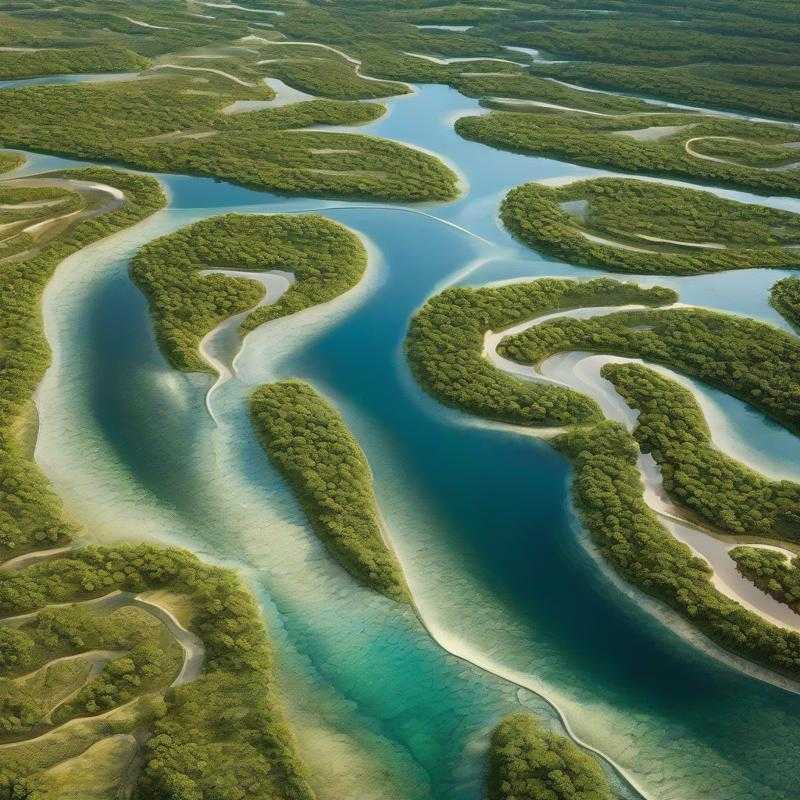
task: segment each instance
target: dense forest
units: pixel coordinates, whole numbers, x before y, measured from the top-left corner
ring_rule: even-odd
[[[800,278],[789,277],[776,282],[771,289],[770,300],[773,306],[796,328],[800,329]]]
[[[165,199],[159,184],[152,178],[107,169],[83,168],[58,173],[63,177],[108,184],[125,192],[125,203],[121,208],[94,218],[83,219],[32,258],[6,263],[0,271],[0,335],[5,345],[0,353],[0,523],[0,556],[8,556],[66,541],[73,528],[62,519],[60,502],[52,492],[17,434],[21,418],[29,411],[31,396],[49,363],[49,348],[42,332],[39,299],[56,266],[64,259],[92,242],[131,225],[152,213],[164,204]]]
[[[797,384],[800,373],[800,343],[797,338],[759,321],[703,309],[681,308],[622,312],[584,320],[567,318],[552,320],[502,341],[498,350],[504,356],[520,363],[535,364],[553,353],[583,350],[637,357],[663,365],[720,388],[766,413],[794,431],[800,430],[800,408],[797,403]]]
[[[790,248],[800,243],[800,216],[785,211],[723,199],[706,192],[631,179],[597,178],[557,188],[531,183],[511,189],[503,201],[500,212],[504,224],[524,242],[569,262],[616,271],[649,274],[697,274],[722,270],[762,267],[800,267],[796,251]],[[609,243],[593,241],[583,234],[609,238]],[[568,208],[580,204],[581,213],[571,213]],[[699,247],[695,244],[711,243],[710,247]],[[664,208],[670,208],[669,216],[663,213]]]
[[[633,433],[643,453],[651,453],[660,467],[664,488],[671,497],[714,526],[729,532],[800,541],[800,485],[787,481],[771,481],[721,452],[714,447],[702,412],[691,391],[647,368],[636,364],[606,364],[601,375],[610,381],[629,406],[640,412]]]
[[[456,131],[466,138],[504,149],[535,154],[583,165],[628,171],[640,174],[685,179],[748,190],[760,194],[800,195],[800,182],[797,171],[779,171],[754,168],[746,165],[697,158],[687,151],[686,140],[707,136],[744,136],[756,145],[775,145],[793,141],[796,136],[791,128],[775,125],[746,123],[730,119],[678,115],[669,123],[647,116],[608,117],[574,113],[517,113],[496,111],[487,115],[460,117],[456,123]],[[623,131],[645,130],[660,123],[678,126],[678,131],[657,140],[643,140],[621,135]]]
[[[431,298],[412,319],[406,341],[406,351],[414,374],[426,390],[443,403],[486,418],[516,424],[545,426],[592,422],[601,418],[600,410],[594,401],[572,390],[550,384],[524,381],[499,371],[482,357],[484,335],[488,330],[499,331],[514,324],[558,309],[592,305],[623,305],[631,302],[658,305],[674,301],[675,293],[658,287],[647,289],[606,279],[583,282],[553,279],[542,279],[534,282],[479,289],[451,288]]]
[[[542,728],[531,714],[520,713],[505,718],[492,731],[489,752],[488,800],[609,800],[613,797],[608,781],[602,769],[595,759],[583,751],[569,739]]]
[[[227,215],[201,221],[145,245],[131,262],[131,276],[148,298],[158,340],[167,358],[178,369],[194,371],[211,370],[198,351],[199,341],[221,321],[254,307],[263,296],[263,287],[252,281],[215,274],[202,276],[202,269],[223,269],[257,271],[279,270],[291,272],[297,280],[278,301],[254,310],[241,325],[245,332],[265,322],[332,299],[356,284],[366,268],[367,255],[358,237],[340,225],[317,215]]]
[[[151,729],[153,735],[145,741],[143,770],[135,791],[144,800],[162,800],[167,797],[269,800],[311,800],[313,794],[294,753],[292,739],[277,708],[273,686],[273,659],[260,613],[251,595],[232,572],[204,564],[188,552],[143,544],[80,548],[67,556],[33,565],[18,572],[0,572],[0,614],[7,616],[33,611],[38,613],[23,627],[0,626],[0,674],[23,673],[61,653],[80,653],[106,646],[130,646],[129,663],[110,661],[98,685],[89,684],[71,703],[97,704],[106,692],[109,701],[125,701],[124,693],[107,694],[105,687],[132,683],[124,677],[133,673],[140,679],[135,695],[158,683],[152,673],[155,663],[166,666],[154,651],[152,632],[143,640],[123,617],[93,615],[79,605],[48,609],[48,604],[104,596],[115,590],[131,592],[165,588],[188,597],[193,611],[191,627],[205,646],[205,668],[199,679],[160,696],[144,695],[125,723],[118,723],[116,732]],[[5,757],[0,768],[0,789],[10,798],[36,798],[35,790],[47,787],[46,767],[82,751],[89,745],[78,737],[61,752],[39,747],[35,758]],[[85,707],[73,713],[99,713]]]
[[[730,550],[730,555],[734,560],[740,573],[761,589],[800,614],[800,567],[797,556],[789,559],[784,553],[757,547],[740,546]]]
[[[409,602],[409,595],[400,566],[385,540],[373,490],[372,474],[364,454],[338,412],[308,384],[296,380],[261,386],[250,398],[250,413],[254,427],[269,457],[296,493],[314,529],[331,552],[357,580],[395,600]]]

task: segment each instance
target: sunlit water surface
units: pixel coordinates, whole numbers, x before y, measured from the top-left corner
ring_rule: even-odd
[[[386,118],[360,129],[445,154],[469,185],[469,193],[454,203],[411,208],[281,197],[199,178],[160,176],[172,196],[167,210],[64,261],[44,297],[45,322],[55,359],[37,395],[41,421],[37,458],[77,519],[98,539],[141,537],[188,546],[204,557],[242,569],[258,595],[276,645],[285,704],[321,799],[481,798],[486,735],[502,715],[526,706],[560,730],[557,714],[541,697],[558,706],[574,735],[602,753],[651,799],[788,800],[797,796],[796,766],[800,755],[800,696],[741,672],[664,612],[625,590],[598,565],[570,511],[567,464],[543,442],[475,425],[424,396],[411,379],[401,349],[409,318],[428,296],[451,283],[475,284],[548,275],[587,277],[599,274],[542,258],[514,241],[497,223],[498,204],[508,188],[528,180],[600,173],[554,161],[501,152],[456,137],[451,122],[462,113],[480,113],[476,103],[443,86],[426,86],[394,102]],[[249,336],[236,362],[237,376],[212,395],[216,426],[203,405],[210,377],[179,374],[168,367],[155,345],[144,299],[127,277],[129,259],[143,243],[197,220],[230,211],[255,214],[312,210],[355,229],[371,250],[370,270],[360,285],[331,304],[265,325]],[[375,473],[378,498],[426,627],[409,611],[361,588],[328,557],[252,435],[246,413],[246,396],[256,384],[291,376],[306,378],[336,403],[363,446]],[[682,301],[749,315],[786,327],[767,302],[769,286],[786,273],[754,270],[695,278],[645,278],[639,282],[676,287]],[[732,438],[773,474],[786,475],[786,465],[800,463],[798,440],[739,402],[697,385],[728,424]],[[34,156],[19,175],[76,163],[51,157]],[[761,198],[772,205],[800,210],[797,200]],[[618,775],[614,779],[620,797],[636,796]]]

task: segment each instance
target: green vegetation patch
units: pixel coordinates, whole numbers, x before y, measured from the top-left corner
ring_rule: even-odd
[[[584,320],[565,318],[548,321],[502,341],[498,350],[503,356],[523,364],[536,364],[553,353],[580,350],[638,357],[658,363],[718,387],[771,416],[793,431],[800,431],[800,407],[797,402],[800,379],[800,342],[794,337],[761,322],[702,309],[683,308],[622,312]]]
[[[764,144],[774,146],[790,143],[798,138],[795,130],[784,126],[744,122],[732,119],[701,117],[689,114],[673,114],[607,116],[573,113],[493,112],[487,115],[462,117],[456,121],[456,131],[466,138],[504,149],[545,156],[588,166],[608,168],[658,176],[687,179],[749,190],[761,194],[800,195],[800,171],[760,169],[745,165],[698,158],[686,149],[688,140],[705,136],[738,137],[746,138],[757,146]],[[658,126],[675,126],[678,130],[657,139],[643,139],[623,134],[646,130]]]
[[[530,714],[519,713],[504,718],[492,732],[489,751],[488,800],[612,800],[612,794],[606,777],[599,763],[567,738],[543,729]]]
[[[536,64],[531,68],[537,75],[544,75],[587,86],[613,90],[633,92],[666,100],[724,109],[737,109],[790,120],[796,119],[800,98],[800,91],[781,87],[782,70],[796,70],[796,67],[773,67],[776,71],[768,86],[746,84],[750,74],[740,67],[740,76],[745,79],[745,85],[720,79],[705,65],[696,65],[664,68],[587,62],[588,63]]]
[[[772,305],[793,325],[797,328],[800,328],[800,279],[793,277],[789,277],[776,282],[773,286],[770,293],[770,300]]]
[[[357,236],[338,224],[316,215],[289,215],[249,216],[230,214],[196,223],[145,245],[131,262],[131,276],[148,298],[158,340],[165,354],[175,368],[184,370],[210,371],[197,350],[202,337],[223,320],[252,308],[263,298],[263,288],[253,281],[216,274],[205,276],[198,274],[205,269],[226,269],[255,271],[278,270],[292,272],[296,281],[277,302],[257,308],[245,319],[241,330],[249,331],[263,323],[332,299],[356,284],[366,268],[367,258],[364,248]]]
[[[20,154],[0,151],[0,174],[6,172],[7,172],[20,166],[25,162],[25,158]]]
[[[254,427],[268,455],[296,493],[314,528],[325,545],[357,580],[395,600],[409,602],[408,592],[400,566],[385,540],[375,497],[371,470],[363,452],[339,413],[309,385],[298,381],[285,381],[260,387],[250,398],[250,413]]]
[[[775,670],[793,675],[800,675],[800,634],[772,625],[716,590],[710,580],[711,571],[707,563],[669,533],[645,502],[637,462],[639,450],[633,437],[618,423],[606,421],[594,427],[575,429],[552,440],[554,446],[572,461],[574,471],[572,485],[575,501],[588,532],[604,557],[626,578],[644,592],[665,602],[721,646]]]
[[[501,213],[504,224],[523,241],[569,262],[616,271],[653,274],[697,274],[721,270],[761,267],[800,267],[799,253],[787,247],[800,245],[800,215],[753,204],[745,204],[720,198],[708,192],[629,179],[600,178],[576,182],[563,187],[552,187],[531,183],[512,189],[502,202]],[[608,243],[596,242],[586,235],[604,238]],[[697,247],[710,244],[722,247]]]
[[[92,648],[92,624],[113,636],[122,634],[119,618],[91,615],[85,607],[48,608],[52,592],[78,600],[119,590],[138,593],[150,589],[164,589],[189,595],[194,611],[191,627],[205,645],[204,673],[196,680],[173,689],[162,697],[151,693],[139,712],[118,719],[112,733],[151,732],[143,748],[144,769],[136,785],[136,796],[149,800],[171,797],[239,797],[251,800],[312,800],[313,795],[294,752],[293,741],[277,708],[273,683],[273,661],[259,609],[233,572],[204,564],[189,552],[150,545],[121,545],[113,547],[87,547],[71,552],[68,557],[38,563],[18,572],[0,573],[0,588],[4,615],[40,609],[33,623],[22,628],[0,626],[0,676],[10,669],[21,671],[21,664],[41,644],[80,651]],[[48,743],[39,746],[34,759],[25,745],[5,752],[0,772],[0,785],[10,797],[27,796],[23,790],[47,785],[47,777],[39,772],[66,758],[67,747],[56,737],[52,753]],[[124,687],[132,675],[147,689],[152,659],[139,649],[131,664],[113,660],[98,680]],[[103,726],[84,732],[77,728],[70,733],[83,739],[82,751],[108,733]],[[76,701],[99,702],[104,692],[89,692],[77,696]]]
[[[651,453],[660,467],[664,486],[669,495],[715,526],[734,533],[800,540],[800,485],[787,481],[773,482],[714,448],[702,411],[690,391],[643,366],[631,364],[606,364],[601,375],[610,381],[629,406],[640,411],[634,434],[642,452]]]
[[[17,434],[18,426],[28,411],[31,396],[49,363],[49,348],[42,332],[39,305],[40,296],[55,267],[64,259],[92,242],[130,226],[152,213],[164,204],[164,196],[157,182],[148,177],[96,168],[86,168],[58,173],[63,177],[108,184],[124,191],[126,200],[121,208],[98,217],[82,219],[33,258],[6,263],[0,271],[0,339],[5,344],[0,350],[0,492],[0,556],[6,557],[40,547],[45,547],[68,540],[73,528],[62,520],[60,503],[31,459],[26,442],[21,441]]]
[[[149,60],[129,50],[117,47],[103,46],[63,49],[52,48],[30,51],[0,51],[0,79],[17,79],[37,76],[82,73],[103,73],[140,71],[149,65]]]
[[[751,581],[760,589],[788,606],[797,613],[800,613],[800,560],[796,557],[789,559],[784,553],[759,547],[740,546],[731,550],[729,554],[733,558],[740,573]]]
[[[632,302],[657,305],[674,301],[676,295],[670,290],[659,288],[646,289],[606,279],[583,282],[555,279],[544,279],[533,282],[478,289],[453,287],[429,299],[412,320],[406,341],[406,351],[413,371],[424,388],[443,403],[486,418],[514,424],[546,426],[593,422],[601,418],[599,407],[590,399],[567,388],[517,379],[494,368],[482,355],[484,335],[488,331],[499,331],[514,324],[563,308],[599,305],[624,305]]]
[[[365,79],[358,75],[352,65],[340,59],[317,57],[309,60],[280,59],[264,65],[264,69],[271,76],[283,80],[286,84],[313,95],[342,100],[373,99],[405,94],[410,91],[409,87],[401,83]],[[322,50],[317,52],[330,52]]]
[[[264,85],[247,86],[211,72],[167,72],[151,78],[113,83],[29,87],[0,91],[0,145],[57,153],[86,159],[120,162],[147,170],[211,176],[257,188],[292,193],[405,201],[448,200],[457,195],[457,176],[435,156],[386,140],[353,134],[304,130],[316,125],[350,125],[373,121],[386,111],[382,106],[329,100],[319,100],[239,114],[226,114],[222,111],[237,100],[270,98],[273,92]]]

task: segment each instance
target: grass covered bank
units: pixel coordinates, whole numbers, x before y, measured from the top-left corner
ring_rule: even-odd
[[[296,493],[313,527],[325,545],[348,571],[363,584],[401,602],[409,602],[408,590],[399,564],[384,538],[373,486],[373,477],[365,455],[338,412],[308,384],[296,380],[261,386],[250,398],[250,415],[256,431],[269,457]]]

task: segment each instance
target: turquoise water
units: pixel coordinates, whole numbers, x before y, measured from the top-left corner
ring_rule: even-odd
[[[475,425],[423,396],[409,376],[400,348],[409,318],[426,297],[450,282],[481,283],[524,276],[596,274],[542,258],[516,244],[497,224],[497,206],[506,189],[527,180],[597,172],[547,160],[496,151],[455,137],[450,121],[457,112],[476,112],[476,104],[445,87],[421,87],[413,97],[397,99],[387,117],[364,130],[445,153],[469,182],[470,194],[455,203],[413,209],[281,198],[203,179],[162,176],[172,195],[167,211],[64,262],[45,296],[45,318],[55,360],[39,392],[41,426],[37,457],[76,516],[99,536],[141,536],[188,545],[208,558],[240,567],[257,590],[279,648],[282,692],[321,798],[478,798],[486,734],[499,717],[523,704],[558,726],[555,714],[524,685],[559,705],[574,733],[618,764],[647,797],[783,800],[796,797],[796,765],[800,749],[800,697],[741,672],[673,630],[678,627],[624,592],[594,562],[569,511],[567,464],[543,443]],[[145,303],[127,277],[127,260],[143,242],[203,217],[231,210],[264,213],[315,209],[355,230],[373,246],[372,270],[361,286],[330,305],[268,324],[249,336],[237,362],[238,376],[214,396],[215,426],[203,407],[207,378],[181,375],[167,368],[154,343]],[[251,386],[285,376],[305,377],[337,403],[362,444],[375,473],[378,498],[429,634],[415,616],[360,588],[326,556],[251,434],[243,403]],[[685,301],[778,321],[767,303],[767,288],[785,272],[749,271],[709,277],[642,281],[674,286]],[[720,400],[722,412],[742,435],[766,445],[774,462],[798,455],[796,440],[752,413]],[[36,157],[30,169],[53,169],[59,160]],[[773,199],[770,203],[799,209],[797,201]]]

